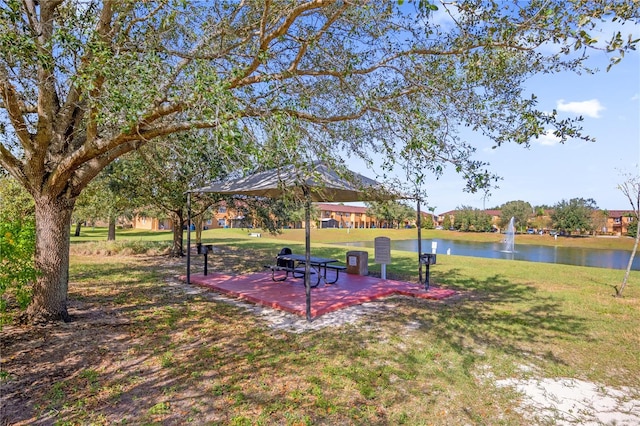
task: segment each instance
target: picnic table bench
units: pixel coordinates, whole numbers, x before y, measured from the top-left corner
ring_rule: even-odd
[[[343,265],[328,264],[324,266],[325,271],[324,278],[326,283],[328,284],[332,284],[338,281],[340,271],[346,271],[347,267]],[[332,281],[327,281],[326,278],[326,269],[329,269],[335,271],[335,279]]]
[[[270,269],[272,273],[272,277],[273,281],[283,281],[287,279],[290,272],[293,278],[300,278],[304,277],[305,269],[298,267],[293,267],[274,265],[264,265],[265,268]],[[278,271],[285,272],[285,275],[280,277],[281,278],[276,278],[275,273]],[[310,274],[315,274],[315,271],[310,271]]]
[[[272,273],[272,279],[275,281],[285,281],[291,272],[293,278],[303,278],[305,271],[304,267],[307,261],[306,256],[292,253],[289,248],[283,248],[280,253],[276,256],[276,265],[265,265],[265,268],[271,269]],[[322,279],[328,284],[332,284],[338,281],[339,272],[346,270],[346,266],[338,265],[333,265],[339,260],[330,258],[323,258],[311,256],[309,259],[310,271],[310,275],[317,274],[317,279],[315,283],[312,287],[317,287]],[[335,271],[335,278],[331,281],[327,281],[327,269]],[[275,275],[276,271],[285,271],[285,276],[277,279]]]

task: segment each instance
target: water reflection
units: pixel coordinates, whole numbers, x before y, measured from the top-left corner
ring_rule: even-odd
[[[422,245],[423,249],[426,247],[430,248],[432,242],[437,242],[437,253],[443,255],[448,252],[453,255],[490,258],[523,260],[537,262],[552,263],[620,269],[626,269],[631,252],[623,250],[593,249],[566,247],[557,247],[533,245],[515,245],[515,251],[510,253],[502,251],[504,246],[500,243],[491,243],[460,241],[441,239],[433,239],[431,240],[423,240]],[[418,239],[413,240],[391,240],[391,248],[395,250],[410,251],[418,252]],[[343,245],[373,248],[373,241],[365,242],[339,243]],[[632,270],[640,270],[640,256],[636,256],[632,266]]]

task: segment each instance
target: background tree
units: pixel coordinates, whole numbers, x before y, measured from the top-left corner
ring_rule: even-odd
[[[542,3],[466,1],[440,5],[453,18],[444,26],[430,16],[432,9],[430,2],[370,2],[365,5],[327,0],[250,2],[220,1],[210,3],[167,0],[163,2],[8,0],[0,11],[0,163],[34,198],[37,230],[35,262],[39,271],[29,312],[33,319],[69,319],[66,308],[69,258],[69,226],[75,202],[82,191],[110,162],[158,137],[193,129],[220,128],[240,120],[260,133],[274,114],[300,119],[329,152],[344,149],[367,158],[387,151],[392,129],[404,126],[403,116],[410,105],[453,128],[464,125],[481,131],[498,145],[511,141],[523,144],[553,128],[560,138],[583,137],[577,119],[557,120],[555,113],[537,110],[535,98],[523,92],[525,80],[533,74],[582,69],[589,49],[627,52],[636,44],[617,33],[605,45],[596,45],[591,35],[600,19],[636,20],[639,4],[550,0]],[[445,149],[470,149],[453,137],[440,142]]]
[[[454,221],[448,213],[447,215],[445,215],[443,222],[443,228],[447,230],[451,230],[454,226]]]
[[[534,211],[530,203],[520,200],[515,201],[510,201],[504,204],[500,207],[501,211],[501,218],[500,222],[502,229],[506,228],[511,218],[514,217],[515,227],[522,232],[527,226],[529,219],[533,216]]]
[[[552,225],[551,216],[550,218],[549,208],[542,206],[534,206],[535,215],[530,221],[531,226],[535,228],[540,231],[540,230],[549,229]]]
[[[376,218],[380,227],[384,222],[388,228],[398,228],[403,221],[413,220],[415,217],[415,211],[410,207],[405,204],[391,200],[386,201],[370,202],[365,203],[367,206],[367,214]]]
[[[456,230],[461,231],[469,231],[471,228],[471,223],[473,220],[473,212],[474,208],[469,206],[463,206],[465,205],[456,207],[455,220],[453,226]]]
[[[554,228],[564,231],[570,235],[574,232],[582,233],[593,229],[592,218],[593,211],[597,209],[596,201],[592,199],[574,198],[568,201],[563,200],[554,206],[554,211],[551,216]]]
[[[88,187],[78,199],[74,207],[72,217],[72,221],[75,225],[74,236],[79,237],[81,234],[82,225],[83,226],[97,217],[97,213],[92,202],[93,197],[93,193]]]
[[[140,149],[117,162],[117,167],[112,177],[111,186],[117,188],[118,196],[133,200],[149,214],[169,217],[173,224],[173,242],[171,255],[178,257],[183,255],[183,228],[188,225],[186,221],[187,217],[185,192],[190,189],[202,187],[229,174],[232,167],[242,167],[241,159],[247,156],[236,150],[227,150],[225,157],[219,155],[221,139],[241,139],[240,133],[233,130],[223,135],[221,130],[217,132],[203,131],[194,131],[164,136],[149,143]],[[223,198],[214,194],[194,194],[191,203],[194,218],[201,217],[214,204]],[[233,204],[233,200],[228,198],[229,207],[238,209]],[[231,146],[240,145],[240,141],[227,144]],[[246,151],[249,153],[249,143]]]
[[[284,223],[292,223],[295,228],[301,228],[303,223],[305,222],[305,207],[298,204],[293,204],[285,207],[284,208],[287,214],[279,219]],[[313,223],[317,223],[320,219],[320,209],[316,205],[312,205],[310,211],[310,218]],[[320,223],[318,227],[322,226]]]
[[[117,222],[120,218],[127,219],[132,219],[134,210],[138,207],[138,200],[129,193],[127,193],[118,180],[118,170],[120,163],[116,161],[107,166],[88,186],[79,197],[74,208],[74,217],[77,222],[76,229],[76,234],[79,234],[79,224],[84,221],[89,220],[93,222],[100,220],[106,221],[108,225],[107,241],[115,241]]]
[[[482,210],[468,206],[461,206],[456,209],[456,213],[454,225],[453,225],[455,229],[466,232],[472,231],[483,232],[487,232],[491,230],[491,216]]]
[[[409,225],[414,222],[415,222],[417,217],[415,209],[403,202],[399,202],[399,211],[397,217],[397,222],[398,228],[403,224]]]
[[[607,223],[609,214],[607,210],[602,210],[598,209],[593,211],[591,219],[592,228],[594,235],[597,233],[607,233]]]
[[[421,225],[422,229],[435,229],[433,212],[428,213],[426,212],[422,212]]]
[[[640,238],[640,232],[638,232],[638,223],[640,220],[640,175],[628,174],[625,176],[626,180],[618,187],[626,197],[630,203],[634,220],[633,223],[635,226],[635,235],[634,244],[622,283],[619,289],[615,287],[617,297],[621,297],[624,290],[627,284],[633,261],[636,254]]]

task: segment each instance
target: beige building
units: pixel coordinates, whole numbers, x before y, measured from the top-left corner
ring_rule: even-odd
[[[629,225],[634,222],[635,218],[634,212],[631,210],[609,210],[608,212],[606,224],[606,233],[617,235],[627,235]]]
[[[319,220],[319,228],[371,228],[377,226],[376,218],[372,217],[367,214],[367,208],[360,206],[352,206],[339,204],[321,203],[317,203],[313,206],[320,211]]]
[[[133,218],[132,224],[134,229],[151,230],[155,231],[160,230],[169,230],[173,229],[173,224],[171,220],[167,218],[160,218],[137,215]]]

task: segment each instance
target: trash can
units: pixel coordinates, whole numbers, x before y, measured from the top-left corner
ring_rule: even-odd
[[[346,255],[347,274],[351,274],[364,275],[368,275],[368,252],[364,251],[348,251]]]

